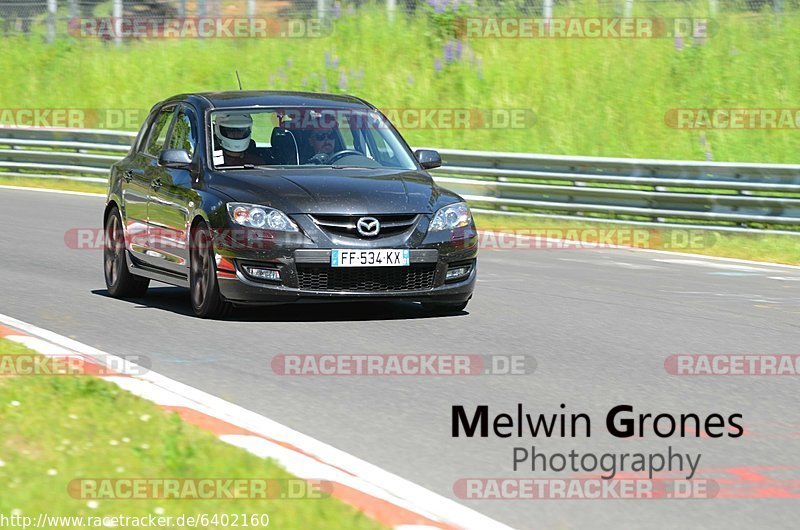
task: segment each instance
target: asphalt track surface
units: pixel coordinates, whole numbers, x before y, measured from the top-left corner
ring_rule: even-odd
[[[63,236],[68,229],[100,227],[103,198],[3,189],[0,194],[0,312],[118,355],[133,354],[149,356],[154,370],[255,411],[453,499],[453,484],[462,477],[567,477],[573,475],[512,470],[512,447],[534,445],[543,452],[642,452],[674,450],[702,454],[700,469],[724,480],[728,498],[680,500],[460,500],[463,504],[517,528],[796,528],[800,487],[800,416],[797,404],[798,377],[676,377],[665,372],[664,359],[671,354],[800,354],[800,269],[746,265],[666,254],[609,249],[493,250],[480,253],[477,293],[464,314],[434,318],[412,303],[299,305],[239,310],[227,321],[203,321],[192,316],[187,291],[153,283],[146,298],[126,302],[108,297],[103,280],[101,251],[69,249]],[[280,376],[269,365],[275,354],[441,353],[524,354],[536,359],[533,375],[485,375],[465,377],[368,377]],[[451,405],[489,405],[492,412],[514,412],[519,401],[530,412],[557,413],[562,402],[570,412],[585,412],[592,417],[592,438],[451,438]],[[741,413],[747,434],[740,438],[613,439],[604,429],[605,412],[618,403],[629,403],[640,413]]]

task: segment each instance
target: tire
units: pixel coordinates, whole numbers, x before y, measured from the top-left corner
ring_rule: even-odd
[[[460,313],[465,309],[469,302],[469,301],[452,304],[444,304],[423,302],[423,307],[432,313],[438,315],[450,315]]]
[[[118,208],[114,207],[106,217],[104,229],[104,276],[109,295],[115,298],[133,298],[145,296],[150,280],[133,274],[128,270],[126,259],[126,251],[125,240],[121,217]]]
[[[205,222],[201,222],[192,230],[191,237],[190,264],[190,297],[194,312],[198,317],[210,319],[223,317],[230,312],[232,305],[223,298],[219,290],[216,265],[211,234]]]

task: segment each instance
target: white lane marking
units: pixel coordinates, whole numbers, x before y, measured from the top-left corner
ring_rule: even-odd
[[[682,259],[653,259],[653,261],[664,263],[668,263],[695,266],[732,270],[754,272],[775,272],[770,269],[741,265],[721,263],[714,263],[702,260]]]
[[[580,263],[588,263],[594,265],[609,266],[620,267],[630,269],[646,270],[661,269],[662,267],[653,265],[637,264],[612,260],[595,260],[571,258],[558,258],[559,261],[575,262]]]
[[[159,398],[165,401],[174,400],[162,394],[168,392],[184,398],[191,408],[251,432],[276,440],[288,443],[309,455],[313,455],[323,462],[333,462],[339,468],[346,470],[366,483],[404,501],[419,510],[433,514],[432,519],[453,524],[464,529],[511,530],[511,528],[457,502],[429,490],[318,440],[294,430],[264,416],[185,384],[179,382],[157,373],[140,368],[144,373],[134,378],[127,378],[123,384],[131,385],[130,380],[138,381],[136,392],[151,394],[153,386],[158,387]],[[62,347],[92,358],[103,364],[127,362],[116,356],[61,335],[0,313],[0,323],[18,329]]]
[[[620,250],[624,250],[636,252],[655,253],[672,256],[678,256],[690,258],[700,258],[706,260],[743,264],[757,266],[762,266],[800,270],[800,265],[793,265],[742,259],[698,254],[665,250],[623,246],[603,244],[601,249]],[[517,234],[514,236],[521,239],[537,239],[534,237]],[[574,241],[564,240],[556,240],[545,238],[555,242],[570,243],[574,244]],[[591,247],[593,243],[586,243],[583,245]],[[800,235],[798,239],[800,242]]]
[[[414,506],[404,499],[397,497],[377,483],[368,483],[359,477],[355,477],[339,469],[265,439],[247,435],[223,435],[219,438],[232,445],[242,448],[255,455],[264,458],[271,458],[279,462],[288,472],[297,476],[335,482],[363,492],[374,497],[385,500],[412,512],[418,513],[432,520],[439,520],[435,513],[427,513]]]
[[[6,185],[0,185],[0,189],[6,189],[24,191],[31,191],[49,193],[57,193],[77,196],[100,197],[106,198],[106,195],[100,193],[82,192],[65,190],[61,190],[42,188]]]

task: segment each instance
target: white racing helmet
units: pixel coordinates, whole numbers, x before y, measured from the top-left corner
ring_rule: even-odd
[[[215,134],[222,148],[231,152],[242,152],[249,148],[253,121],[250,116],[243,114],[223,114],[217,116],[214,127]]]

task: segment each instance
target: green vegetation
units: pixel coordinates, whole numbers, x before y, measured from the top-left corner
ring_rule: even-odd
[[[151,499],[86,501],[68,495],[68,484],[75,478],[235,478],[288,479],[293,477],[271,460],[262,459],[220,441],[211,434],[184,422],[175,413],[168,413],[111,383],[89,376],[17,376],[0,378],[0,483],[4,486],[0,500],[0,513],[32,516],[35,522],[39,513],[63,516],[171,516],[209,514],[270,515],[270,527],[293,529],[325,528],[330,529],[376,529],[381,527],[352,508],[332,498],[295,500],[179,500]],[[8,340],[0,339],[0,356],[30,355],[34,352]],[[79,528],[73,524],[44,525],[56,528]],[[231,526],[208,524],[203,528],[227,528]]]
[[[725,13],[716,18],[710,38],[598,39],[508,38],[456,39],[458,16],[470,14],[467,10],[433,16],[431,8],[424,4],[413,18],[400,14],[390,26],[382,8],[363,8],[358,15],[341,14],[327,37],[305,39],[166,39],[131,42],[119,47],[90,38],[61,38],[52,46],[37,37],[2,37],[5,53],[0,54],[0,71],[13,74],[0,77],[3,108],[32,108],[149,109],[155,101],[176,93],[236,88],[234,69],[239,69],[245,88],[324,91],[356,94],[384,109],[519,109],[529,112],[519,128],[418,128],[399,124],[410,145],[563,154],[688,159],[796,163],[800,130],[724,130],[701,132],[669,128],[664,120],[671,108],[795,108],[800,72],[795,66],[800,37],[796,29],[800,14],[792,9],[777,17],[768,13]],[[641,3],[634,15],[705,16],[706,3]],[[557,6],[555,16],[613,15],[612,7],[583,3]]]

